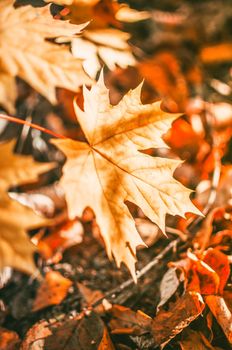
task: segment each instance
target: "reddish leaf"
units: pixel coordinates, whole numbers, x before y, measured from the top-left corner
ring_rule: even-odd
[[[220,279],[217,273],[208,265],[203,261],[200,260],[197,256],[192,253],[188,252],[189,259],[190,258],[193,262],[193,267],[196,271],[199,279],[200,286],[200,290],[202,295],[206,295],[217,294],[219,289],[220,281]]]
[[[80,221],[76,219],[68,221],[56,230],[46,237],[41,239],[38,244],[38,248],[43,258],[48,259],[52,259],[57,252],[61,253],[71,246],[78,244],[82,242],[83,232],[83,227]],[[61,256],[62,258],[62,253]]]
[[[210,248],[205,253],[203,261],[209,265],[218,275],[220,279],[219,292],[221,294],[222,294],[225,286],[230,275],[230,266],[228,256],[219,251],[220,250]]]
[[[0,327],[0,350],[17,350],[20,342],[20,340],[17,334],[17,333],[14,332]]]

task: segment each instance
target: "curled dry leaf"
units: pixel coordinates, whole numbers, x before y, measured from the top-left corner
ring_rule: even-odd
[[[168,269],[168,270],[164,275],[161,281],[160,286],[160,301],[158,305],[157,306],[157,311],[159,311],[160,307],[163,305],[173,296],[177,289],[180,283],[180,281],[178,277],[177,276],[176,268],[172,268],[172,267]]]
[[[152,332],[154,339],[156,345],[162,345],[166,344],[186,327],[201,314],[204,309],[204,303],[202,298],[199,293],[192,292],[188,292],[180,298],[178,298],[176,302],[170,305],[169,311],[161,310],[153,320],[152,327]]]
[[[0,53],[1,57],[0,70],[0,90],[2,93],[0,96],[0,101],[9,112],[14,112],[14,104],[16,96],[16,88],[14,80],[16,76],[22,78],[36,90],[43,95],[52,103],[56,103],[55,87],[62,87],[76,91],[81,84],[91,82],[87,75],[83,71],[81,61],[74,58],[69,51],[68,47],[54,44],[45,39],[57,38],[62,35],[69,38],[80,33],[87,24],[76,25],[63,21],[53,19],[49,9],[49,5],[41,8],[37,8],[30,6],[24,6],[14,9],[14,0],[2,0],[0,4],[0,38],[1,44]]]
[[[40,286],[37,291],[37,294],[33,304],[33,311],[37,311],[51,305],[57,305],[61,303],[66,296],[71,285],[72,285],[72,281],[64,277],[58,272],[54,271],[50,271],[45,275],[45,279],[44,280]]]
[[[28,239],[26,231],[38,227],[43,226],[49,222],[35,214],[30,208],[23,206],[9,197],[6,192],[11,186],[15,186],[36,181],[40,173],[50,170],[55,165],[35,162],[30,156],[18,155],[14,154],[13,152],[15,141],[10,141],[0,145],[0,165],[1,169],[0,176],[0,224],[1,228],[0,245],[0,271],[4,266],[9,266],[20,270],[27,273],[32,273],[35,271],[35,267],[33,259],[33,254],[35,250],[35,246]]]
[[[103,81],[103,73],[96,84],[91,90],[84,88],[84,113],[76,104],[75,108],[78,120],[87,139],[88,143],[76,141],[69,139],[52,141],[62,150],[67,157],[61,181],[65,193],[70,218],[81,217],[83,210],[87,207],[91,207],[95,211],[97,221],[106,245],[106,249],[109,257],[114,256],[118,267],[123,262],[127,265],[135,280],[136,247],[144,244],[136,229],[134,221],[124,201],[133,202],[141,208],[146,216],[155,223],[165,232],[165,214],[185,216],[186,211],[201,214],[189,199],[190,191],[173,178],[173,173],[181,161],[149,156],[139,151],[154,147],[167,147],[161,137],[170,128],[171,124],[179,115],[166,113],[161,110],[159,102],[143,105],[140,99],[141,85],[135,89],[128,92],[116,106],[112,106],[109,101],[109,93]]]
[[[192,269],[195,273],[195,278],[189,283],[188,288],[190,290],[198,285],[199,285],[199,291],[202,295],[222,294],[225,286],[228,280],[230,273],[230,268],[228,256],[216,249],[210,248],[202,254],[202,260],[195,255],[189,252],[188,255],[190,259],[193,262]]]

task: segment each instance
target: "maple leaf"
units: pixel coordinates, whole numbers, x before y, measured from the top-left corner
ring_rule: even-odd
[[[139,151],[154,147],[165,147],[166,145],[161,137],[170,127],[172,122],[180,115],[165,113],[160,108],[160,102],[144,105],[140,102],[141,85],[124,96],[118,105],[112,106],[109,101],[109,93],[103,81],[103,73],[91,90],[84,88],[84,112],[75,104],[77,117],[87,139],[87,143],[76,141],[70,139],[53,141],[64,153],[67,157],[67,161],[64,167],[61,182],[65,192],[70,218],[81,215],[85,207],[92,207],[96,215],[96,220],[100,227],[106,246],[107,253],[110,258],[114,255],[118,266],[123,262],[127,265],[135,280],[136,247],[144,244],[136,229],[134,221],[124,201],[133,202],[141,208],[146,216],[160,227],[163,232],[165,231],[165,216],[168,214],[184,216],[186,212],[200,213],[191,202],[189,198],[190,191],[172,177],[174,171],[181,161],[149,156]]]
[[[55,87],[63,87],[75,91],[84,83],[90,83],[90,80],[84,72],[82,68],[82,62],[74,57],[69,51],[68,47],[64,45],[59,45],[45,40],[61,37],[72,37],[76,34],[80,33],[86,24],[75,25],[65,21],[57,20],[53,19],[49,9],[50,5],[40,8],[35,8],[29,5],[14,9],[14,0],[4,0],[0,2],[0,39],[1,43],[0,52],[1,57],[0,66],[0,90],[1,94],[0,101],[10,112],[14,111],[14,103],[16,96],[16,89],[14,77],[18,76],[23,79],[52,103],[56,103]]]
[[[7,265],[30,274],[35,271],[35,266],[33,260],[33,254],[35,250],[35,247],[29,240],[26,233],[27,230],[42,226],[46,223],[45,219],[37,215],[29,208],[22,205],[15,201],[11,200],[6,192],[10,187],[26,183],[33,182],[38,179],[38,174],[49,170],[55,165],[51,164],[42,164],[36,162],[30,157],[22,155],[14,155],[13,152],[15,141],[11,141],[0,145],[0,166],[1,170],[0,175],[0,225],[1,229],[0,242],[0,270]]]
[[[136,61],[131,51],[131,46],[126,42],[130,39],[130,34],[120,30],[121,26],[121,21],[126,21],[127,17],[129,22],[142,20],[148,17],[147,13],[143,11],[139,12],[130,8],[124,4],[119,4],[115,1],[103,0],[104,1],[96,0],[87,0],[75,1],[55,1],[55,3],[66,5],[71,5],[69,18],[75,23],[82,23],[87,21],[91,21],[86,31],[85,30],[80,38],[74,38],[72,41],[72,53],[76,58],[84,60],[83,65],[86,72],[94,79],[101,66],[101,62],[103,62],[107,65],[109,69],[114,70],[118,66],[122,68],[135,65]]]

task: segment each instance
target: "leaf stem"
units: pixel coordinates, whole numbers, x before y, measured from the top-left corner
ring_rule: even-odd
[[[48,134],[54,137],[59,138],[65,139],[66,137],[66,136],[59,134],[56,133],[46,128],[36,124],[18,118],[3,114],[0,113],[0,119],[2,119],[6,120],[10,122],[14,122],[14,123],[26,125],[33,128]]]

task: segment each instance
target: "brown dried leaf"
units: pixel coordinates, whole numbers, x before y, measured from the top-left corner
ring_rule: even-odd
[[[45,340],[43,349],[46,350],[75,350],[79,349],[92,350],[114,349],[112,344],[110,340],[103,322],[97,314],[92,311],[88,316],[84,316],[71,320],[65,322],[61,324],[57,327],[52,329],[52,335],[47,337]],[[105,347],[109,345],[109,348]]]
[[[114,305],[110,310],[110,314],[113,316],[110,322],[111,334],[122,334],[141,335],[146,333],[150,331],[150,328],[152,323],[152,319],[141,311],[139,310],[136,312],[126,307],[119,305]]]
[[[205,306],[200,294],[193,292],[188,292],[180,298],[178,298],[176,302],[170,305],[169,311],[161,310],[153,320],[152,327],[152,332],[154,339],[156,345],[162,345],[166,344],[186,327],[201,314]]]

